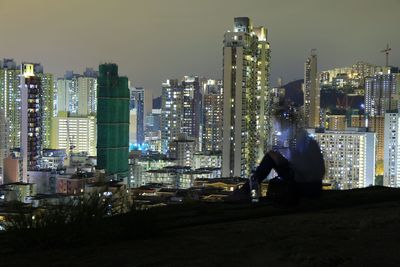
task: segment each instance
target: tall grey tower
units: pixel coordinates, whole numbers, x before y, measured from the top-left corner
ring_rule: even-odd
[[[314,128],[319,127],[319,117],[320,99],[320,95],[318,83],[317,78],[317,59],[316,50],[312,48],[310,57],[308,57],[305,63],[304,74],[304,82],[303,86],[304,100],[304,123],[305,127],[310,128]]]
[[[269,141],[271,105],[269,87],[270,47],[267,41],[267,29],[263,27],[253,27],[249,18],[245,17],[234,18],[234,27],[233,32],[227,31],[224,36],[223,61],[223,116],[222,175],[226,177],[233,176],[248,177],[268,148]]]

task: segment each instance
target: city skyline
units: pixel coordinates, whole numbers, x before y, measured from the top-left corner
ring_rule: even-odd
[[[141,86],[151,91],[155,95],[161,94],[161,82],[170,77],[181,78],[185,75],[191,74],[219,79],[222,75],[222,63],[221,46],[223,39],[223,32],[230,29],[232,24],[231,18],[237,16],[247,16],[253,18],[254,23],[266,25],[271,43],[271,85],[275,85],[277,77],[283,77],[284,82],[302,78],[304,58],[308,56],[311,49],[316,48],[319,58],[319,69],[323,70],[335,66],[351,65],[359,59],[378,65],[385,65],[385,55],[380,52],[389,43],[393,50],[389,58],[389,63],[396,66],[400,58],[395,48],[400,46],[400,37],[394,34],[397,25],[396,12],[400,6],[400,1],[388,0],[384,3],[372,1],[336,1],[334,6],[326,2],[314,1],[303,1],[299,3],[252,1],[248,2],[222,1],[215,3],[205,1],[183,5],[184,1],[176,0],[166,2],[158,1],[149,1],[145,3],[134,3],[122,0],[117,3],[100,3],[93,1],[80,2],[76,1],[25,1],[24,8],[19,8],[20,4],[7,0],[0,0],[0,15],[7,23],[0,24],[0,30],[5,37],[0,48],[0,56],[7,58],[13,58],[17,61],[41,62],[47,72],[54,73],[55,77],[61,77],[66,70],[82,71],[87,67],[95,67],[104,62],[116,62],[135,86]],[[27,46],[26,39],[36,40]],[[111,34],[113,38],[104,38]],[[25,18],[18,21],[17,17]]]

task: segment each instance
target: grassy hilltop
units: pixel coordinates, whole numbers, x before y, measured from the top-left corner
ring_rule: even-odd
[[[319,200],[302,200],[298,206],[289,208],[276,207],[268,203],[248,204],[213,203],[190,203],[153,209],[143,212],[135,212],[106,219],[94,225],[84,226],[79,229],[55,229],[48,233],[29,232],[17,242],[8,234],[0,235],[0,266],[243,266],[400,266],[400,189],[375,187],[365,189],[345,191],[326,191]]]

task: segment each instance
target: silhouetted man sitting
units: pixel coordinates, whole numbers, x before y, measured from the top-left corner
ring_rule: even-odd
[[[324,162],[322,154],[318,144],[304,129],[297,129],[296,124],[296,119],[289,109],[279,110],[275,116],[274,121],[274,129],[277,139],[277,146],[272,150],[266,153],[259,165],[253,173],[248,182],[243,185],[243,187],[235,191],[230,198],[230,200],[250,200],[257,201],[260,195],[260,185],[262,181],[266,179],[273,168],[278,175],[269,181],[267,197],[277,202],[284,204],[292,204],[296,202],[299,197],[315,197],[320,195],[322,188],[322,181],[325,171]]]

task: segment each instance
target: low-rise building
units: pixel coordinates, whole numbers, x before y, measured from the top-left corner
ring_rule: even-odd
[[[20,172],[21,164],[21,159],[22,158],[18,157],[14,152],[7,157],[3,160],[4,165],[3,174],[3,183],[5,184],[16,183],[20,181],[22,177],[21,176],[21,170]]]
[[[52,194],[56,193],[56,185],[57,171],[48,169],[46,170],[28,171],[27,176],[28,174],[28,181],[36,185],[36,189],[38,194]]]
[[[205,168],[221,168],[222,164],[222,154],[219,152],[212,152],[206,151],[208,152],[200,153],[194,153],[193,156],[193,162],[192,166],[194,169]]]
[[[71,174],[65,174],[57,176],[56,185],[56,193],[71,195],[79,195],[85,193],[85,186],[90,183],[94,183],[98,181],[98,177],[96,177],[94,173],[81,172],[81,173],[77,172],[79,173]]]
[[[36,185],[31,183],[15,182],[17,183],[14,183],[4,184],[0,186],[0,195],[4,200],[5,202],[9,202],[16,201],[26,203],[31,203],[31,198],[36,195]]]
[[[66,153],[65,149],[44,149],[41,161],[41,165],[42,169],[53,169],[58,170],[56,169],[61,169],[64,167],[64,163],[66,159]]]
[[[175,159],[176,161],[176,165],[183,166],[189,166],[189,167],[193,166],[193,154],[195,150],[195,141],[192,139],[188,138],[186,134],[180,134],[177,139],[174,140],[170,142],[169,147],[170,157]]]

